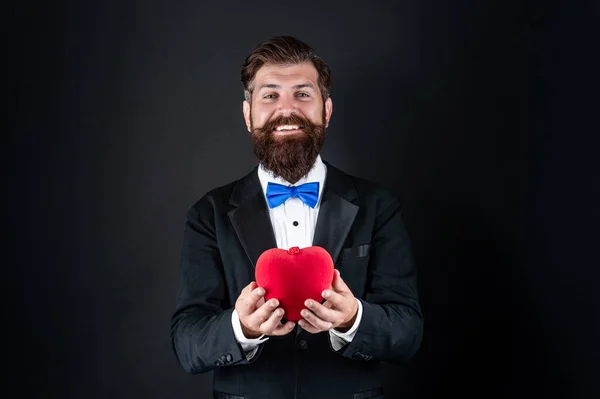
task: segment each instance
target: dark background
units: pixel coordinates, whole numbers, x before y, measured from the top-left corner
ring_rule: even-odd
[[[170,315],[174,308],[184,219],[187,208],[209,189],[244,175],[255,163],[241,113],[240,64],[254,45],[272,35],[292,34],[312,45],[332,67],[334,112],[323,157],[344,170],[385,185],[402,198],[419,271],[425,331],[421,350],[407,366],[386,368],[387,392],[391,398],[600,398],[600,316],[596,155],[598,126],[597,79],[597,3],[588,2],[440,0],[347,2],[172,2],[123,0],[118,2],[24,1],[3,7],[8,127],[5,219],[8,223],[4,331],[4,378],[24,398],[209,398],[212,375],[187,375],[176,362],[169,340]]]

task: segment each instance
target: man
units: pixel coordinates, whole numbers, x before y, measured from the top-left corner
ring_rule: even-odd
[[[325,399],[356,399],[383,398],[381,362],[400,363],[409,360],[420,347],[423,324],[416,286],[416,272],[408,237],[402,221],[400,202],[386,191],[366,181],[348,175],[321,159],[320,153],[332,113],[330,69],[308,45],[292,37],[275,37],[258,45],[246,59],[241,73],[244,90],[243,114],[260,164],[245,177],[209,192],[188,210],[180,267],[181,284],[176,309],[172,317],[171,336],[176,357],[186,371],[195,374],[213,370],[214,398],[225,399]],[[323,302],[307,300],[299,323],[287,321],[277,299],[264,300],[265,290],[254,282],[256,260],[264,251],[271,248],[309,247],[314,245],[324,247],[334,260],[336,269],[332,286],[323,292]],[[277,184],[297,187],[286,201],[270,194]]]

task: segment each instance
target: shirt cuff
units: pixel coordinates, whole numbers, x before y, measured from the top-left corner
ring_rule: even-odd
[[[234,335],[237,341],[241,346],[245,353],[247,360],[250,360],[256,353],[260,344],[268,340],[270,338],[265,336],[264,334],[259,337],[255,339],[250,339],[245,337],[242,331],[241,324],[239,320],[239,316],[234,308],[231,319]]]
[[[356,334],[359,325],[362,318],[363,307],[361,301],[355,298],[357,302],[358,306],[356,319],[352,327],[346,332],[340,332],[334,329],[329,330],[330,338],[331,343],[334,350],[339,351],[342,347],[351,342]]]

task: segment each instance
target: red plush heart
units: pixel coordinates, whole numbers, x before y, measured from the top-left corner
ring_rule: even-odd
[[[321,294],[323,290],[330,288],[333,280],[334,270],[334,264],[332,258],[324,248],[316,246],[312,246],[301,249],[293,247],[288,250],[276,248],[267,250],[261,254],[257,261],[255,272],[256,283],[266,290],[265,301],[275,297],[280,303],[280,307],[285,310],[285,319],[296,322],[302,318],[300,314],[301,310],[306,307],[303,303],[309,298],[321,303],[323,299]]]

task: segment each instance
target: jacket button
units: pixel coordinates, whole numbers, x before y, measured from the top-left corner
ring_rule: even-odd
[[[363,354],[359,352],[355,352],[353,356],[354,359],[363,360],[364,360],[365,356],[364,354],[363,356]]]
[[[227,354],[226,359],[227,362],[231,362],[233,358],[231,354]]]
[[[299,350],[300,349],[304,351],[308,349],[308,344],[306,340],[300,340],[298,343]]]
[[[214,362],[214,365],[217,366],[222,366],[223,364],[221,360],[218,360]]]

